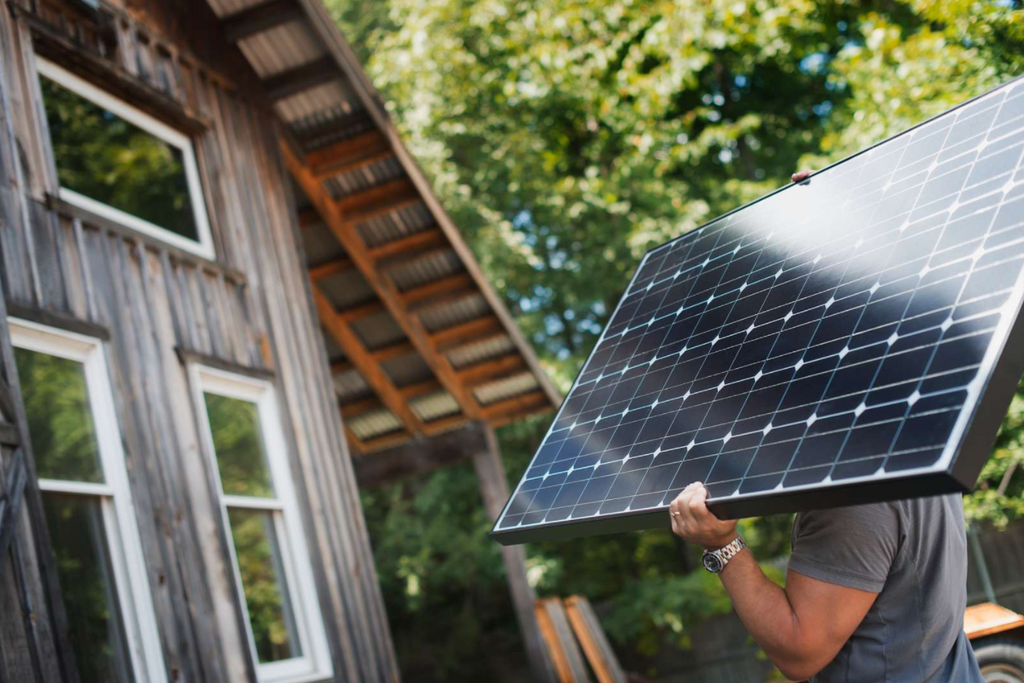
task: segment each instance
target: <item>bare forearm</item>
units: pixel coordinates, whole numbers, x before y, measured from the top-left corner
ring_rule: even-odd
[[[799,619],[790,602],[785,590],[766,577],[750,551],[744,550],[730,561],[719,576],[738,614],[748,631],[782,673],[792,679],[800,680],[816,673],[820,666],[816,666],[821,653],[814,653],[813,644],[808,642],[806,635],[801,633]]]

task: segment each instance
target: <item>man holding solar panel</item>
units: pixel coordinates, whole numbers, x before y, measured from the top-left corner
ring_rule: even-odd
[[[667,506],[673,532],[705,549],[703,565],[719,576],[750,633],[786,677],[825,683],[982,683],[982,675],[964,631],[967,547],[961,493],[973,489],[1024,371],[1024,84],[1021,77],[815,174],[794,174],[796,182],[648,251],[491,533],[503,545],[665,526]],[[728,519],[798,511],[785,588],[768,580]]]
[[[792,534],[793,548],[784,589],[766,577],[736,531],[736,520],[720,520],[706,507],[707,490],[701,482],[688,485],[669,506],[673,533],[704,548],[704,567],[719,575],[744,625],[780,671],[792,680],[810,679],[816,682],[980,683],[984,680],[962,626],[966,597],[966,535],[961,496],[956,494],[799,513]],[[804,182],[812,173],[805,171],[793,174],[793,182]]]

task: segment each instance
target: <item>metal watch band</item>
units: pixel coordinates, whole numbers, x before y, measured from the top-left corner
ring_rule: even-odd
[[[745,541],[738,535],[735,539],[726,545],[714,551],[704,551],[705,558],[703,563],[706,569],[713,573],[718,573],[723,570],[727,563],[745,547]],[[715,558],[719,562],[707,562],[707,556]]]

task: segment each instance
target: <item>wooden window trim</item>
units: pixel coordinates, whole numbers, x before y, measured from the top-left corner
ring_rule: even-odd
[[[309,552],[292,477],[290,460],[274,386],[269,381],[193,362],[189,364],[189,375],[208,467],[214,482],[238,597],[245,627],[249,654],[260,683],[307,683],[329,679],[334,675],[330,652],[311,565]],[[284,581],[294,614],[302,655],[291,659],[265,664],[258,661],[228,517],[228,506],[241,509],[276,511],[275,523],[284,566]],[[254,403],[257,407],[270,475],[275,491],[275,498],[262,500],[224,494],[216,459],[212,431],[205,405],[205,392]]]
[[[146,220],[63,187],[58,187],[58,195],[61,200],[186,252],[214,261],[216,257],[203,189],[193,143],[190,137],[86,80],[37,54],[35,61],[37,74],[47,78],[77,95],[103,108],[181,151],[198,239],[192,240]]]
[[[101,499],[102,515],[114,572],[114,585],[118,595],[131,664],[136,679],[148,683],[167,683],[167,677],[142,545],[130,485],[108,370],[102,344],[98,339],[21,319],[10,317],[8,321],[12,346],[82,363],[105,482],[98,484],[46,479],[39,479],[39,490],[84,495]]]

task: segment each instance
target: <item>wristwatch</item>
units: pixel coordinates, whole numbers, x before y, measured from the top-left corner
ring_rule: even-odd
[[[729,561],[743,549],[746,547],[742,538],[738,536],[735,539],[726,545],[714,551],[709,551],[705,550],[702,556],[702,562],[707,571],[716,574],[721,572]]]

